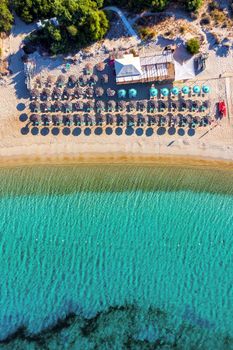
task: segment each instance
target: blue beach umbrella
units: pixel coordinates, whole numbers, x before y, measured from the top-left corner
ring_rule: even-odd
[[[200,86],[196,85],[193,87],[193,91],[195,94],[199,94],[201,90]]]
[[[183,94],[187,95],[188,93],[189,95],[190,90],[191,89],[187,86],[184,86],[182,89]]]
[[[158,94],[158,90],[156,88],[152,87],[150,89],[150,96],[152,97],[156,97]]]
[[[210,92],[210,87],[207,85],[203,85],[202,87],[202,91],[206,94]]]
[[[119,90],[118,91],[118,98],[125,98],[126,96],[126,90],[125,89],[121,89]]]
[[[168,96],[169,94],[169,90],[166,88],[162,88],[161,90],[161,94],[164,96]]]
[[[179,88],[177,87],[173,87],[171,91],[173,95],[177,96],[179,93]]]
[[[130,89],[129,92],[129,98],[133,98],[137,96],[137,90],[135,89]]]

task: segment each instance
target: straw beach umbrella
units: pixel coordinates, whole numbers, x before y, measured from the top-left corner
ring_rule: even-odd
[[[79,101],[77,101],[74,105],[75,110],[79,111],[77,110],[83,110],[83,102]]]
[[[85,66],[85,73],[88,74],[92,74],[93,70],[93,66],[89,61]]]
[[[54,108],[55,112],[63,111],[62,110],[63,105],[60,101],[56,101],[54,104]]]
[[[30,108],[32,112],[37,113],[40,111],[40,103],[38,102],[34,102],[30,104]]]
[[[32,89],[31,92],[31,99],[33,100],[37,100],[40,96],[40,91],[37,89]]]
[[[66,78],[64,75],[59,75],[58,79],[57,80],[57,86],[61,88],[62,87],[64,86]]]
[[[75,98],[81,98],[83,94],[83,92],[82,88],[79,87],[75,89],[73,95]]]
[[[86,110],[89,112],[94,109],[94,102],[92,101],[88,101],[86,104]]]
[[[159,111],[162,112],[164,112],[167,108],[168,110],[168,103],[164,101],[159,101]]]
[[[49,102],[45,102],[41,104],[41,111],[43,112],[47,112],[51,111],[51,103]]]
[[[108,88],[107,91],[107,96],[112,97],[115,95],[116,91],[110,88]]]
[[[70,75],[68,81],[68,85],[69,87],[73,87],[76,83],[77,79],[75,75]]]
[[[100,87],[97,87],[95,90],[95,94],[98,98],[99,97],[103,96],[104,92],[104,89]]]
[[[144,100],[138,102],[138,107],[140,111],[144,111],[147,107],[147,102]]]
[[[86,89],[86,95],[89,97],[93,97],[94,92],[93,88],[89,87]]]
[[[101,62],[97,63],[96,67],[97,71],[101,71],[100,72],[104,70],[105,68],[105,63],[104,62]]]
[[[149,101],[148,106],[150,114],[151,113],[153,113],[158,110],[158,103],[154,101]]]
[[[182,111],[186,111],[188,107],[187,108],[187,104],[185,100],[181,100],[180,103],[180,110]]]
[[[98,76],[94,74],[92,75],[91,75],[90,79],[90,83],[94,85],[95,84],[98,82]]]
[[[125,111],[126,109],[126,102],[122,100],[120,101],[119,101],[117,105],[118,105],[118,109],[121,111]]]
[[[109,78],[107,74],[103,74],[101,78],[101,81],[106,84],[107,83],[109,82]]]
[[[86,84],[88,79],[87,78],[85,75],[80,75],[79,78],[79,82],[81,86],[85,85]]]
[[[44,88],[42,92],[42,96],[43,100],[48,99],[46,100],[50,100],[52,95],[52,91],[48,88]]]
[[[57,115],[53,115],[52,117],[52,121],[53,125],[58,126],[61,124],[61,120],[59,116]]]
[[[37,114],[33,114],[30,116],[30,120],[34,125],[38,125],[39,123],[39,115]]]
[[[97,113],[98,112],[99,113],[103,111],[105,111],[105,105],[103,101],[99,100],[96,102]]]
[[[116,106],[116,102],[113,100],[111,100],[107,102],[108,107],[108,111],[110,112],[114,111]]]
[[[136,110],[136,102],[134,101],[130,101],[128,107],[129,105],[129,110],[131,111]]]
[[[62,94],[62,90],[56,87],[55,87],[52,94],[52,98],[55,100],[57,100],[61,98]]]
[[[53,83],[54,84],[56,80],[55,76],[51,75],[48,75],[47,79],[46,84],[48,87],[52,87]]]
[[[51,119],[49,115],[44,114],[41,116],[41,120],[44,125],[49,125],[51,123]]]

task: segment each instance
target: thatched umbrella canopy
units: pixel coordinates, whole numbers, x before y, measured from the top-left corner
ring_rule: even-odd
[[[150,110],[154,110],[158,109],[158,105],[157,101],[151,100],[150,100],[148,104]]]
[[[181,100],[180,103],[180,109],[183,111],[187,110],[187,106],[188,108],[187,103],[185,100]]]
[[[190,103],[191,109],[193,111],[198,111],[201,105],[201,102],[196,100],[197,101],[191,101],[191,105]]]
[[[107,89],[107,94],[109,97],[113,97],[116,93],[116,91],[110,88]]]
[[[99,100],[96,102],[96,107],[99,109],[104,109],[105,107],[105,103],[103,101]]]
[[[40,76],[37,76],[35,80],[37,85],[41,86],[42,83],[41,78]]]
[[[111,100],[107,102],[108,109],[109,111],[112,110],[110,111],[115,110],[116,104],[116,102],[112,100]]]
[[[79,101],[74,104],[74,108],[77,110],[83,110],[83,102]]]
[[[121,110],[125,110],[126,108],[126,102],[122,100],[118,102],[118,108]]]
[[[178,107],[176,102],[172,101],[170,104],[170,109],[173,110],[177,110],[177,106]]]
[[[77,79],[75,75],[70,75],[68,81],[69,83],[74,84],[76,83]]]
[[[62,85],[65,83],[66,77],[63,75],[59,75],[57,79],[57,84]]]
[[[106,116],[106,123],[108,124],[112,124],[114,120],[113,115],[108,113]]]
[[[51,122],[51,117],[49,115],[43,114],[41,117],[41,121],[45,124],[47,125],[48,124]]]
[[[87,77],[84,75],[80,75],[79,77],[79,81],[81,85],[83,85],[87,83]]]
[[[99,71],[103,71],[105,68],[105,63],[104,62],[100,62],[96,65],[96,69]]]
[[[47,101],[47,102],[42,103],[41,106],[41,111],[44,112],[51,110],[51,103]]]
[[[65,106],[65,111],[68,112],[72,112],[72,103],[71,102],[67,102],[66,104],[65,102],[64,108]]]
[[[82,121],[81,115],[77,114],[74,114],[73,116],[73,120],[75,124],[81,124],[81,119]]]
[[[54,125],[59,125],[61,121],[60,117],[57,115],[53,115],[52,117],[52,121]]]
[[[50,86],[55,83],[55,76],[51,75],[48,75],[47,80],[47,85]]]
[[[62,93],[62,90],[56,87],[55,87],[53,91],[53,95],[57,97],[57,98],[61,97]]]
[[[136,108],[136,102],[134,101],[130,101],[128,107],[129,105],[129,109],[131,110],[135,110]]]
[[[168,104],[167,101],[160,101],[159,104],[159,110],[162,111],[163,111],[168,108]]]
[[[65,90],[64,88],[63,94],[63,98],[68,99],[72,96],[73,91],[70,89],[66,88]]]
[[[186,119],[188,123],[192,123],[193,119],[192,114],[191,116],[190,114],[186,116]]]
[[[138,105],[140,110],[144,110],[147,106],[147,102],[143,100],[141,101],[139,101]]]
[[[56,112],[57,112],[62,110],[63,104],[59,101],[58,101],[54,103],[54,108]]]
[[[31,90],[31,97],[32,99],[36,99],[40,97],[40,91],[38,89],[35,89]]]
[[[30,107],[31,111],[35,112],[40,110],[40,103],[38,102],[35,102],[31,103]]]
[[[92,97],[94,93],[94,92],[93,88],[89,87],[86,89],[86,95],[90,97]]]
[[[75,89],[73,94],[75,98],[79,98],[82,97],[83,93],[83,92],[82,88],[79,88],[79,87]]]
[[[92,76],[91,74],[90,81],[91,82],[95,84],[98,82],[98,76],[94,74]]]
[[[93,66],[89,61],[85,66],[85,70],[87,74],[91,74],[93,70]]]
[[[37,114],[32,114],[30,117],[30,121],[34,123],[39,122],[39,115]]]
[[[48,98],[49,97],[51,97],[52,93],[52,91],[48,88],[44,88],[42,92],[42,96],[43,95]]]
[[[98,87],[95,89],[95,93],[97,97],[99,97],[103,96],[104,92],[104,89],[100,87]]]
[[[109,79],[109,78],[107,74],[103,74],[101,79],[103,83],[108,83]]]
[[[94,102],[92,101],[88,101],[86,104],[86,108],[89,109],[93,109],[94,107]]]

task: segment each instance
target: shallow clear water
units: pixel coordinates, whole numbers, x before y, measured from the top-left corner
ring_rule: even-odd
[[[59,167],[1,170],[0,175],[0,236],[0,295],[1,299],[0,318],[0,328],[1,348],[39,349],[46,345],[51,349],[150,349],[155,348],[174,349],[232,349],[233,345],[233,182],[231,171],[141,167],[97,166],[93,167]]]

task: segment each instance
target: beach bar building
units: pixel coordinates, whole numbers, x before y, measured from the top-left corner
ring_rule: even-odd
[[[171,51],[165,51],[161,53],[157,53],[153,56],[149,56],[139,57],[132,54],[126,54],[123,58],[115,59],[115,63],[116,83],[118,84],[141,83],[159,81],[164,81],[171,82],[175,80],[175,67],[174,63],[173,54]]]

